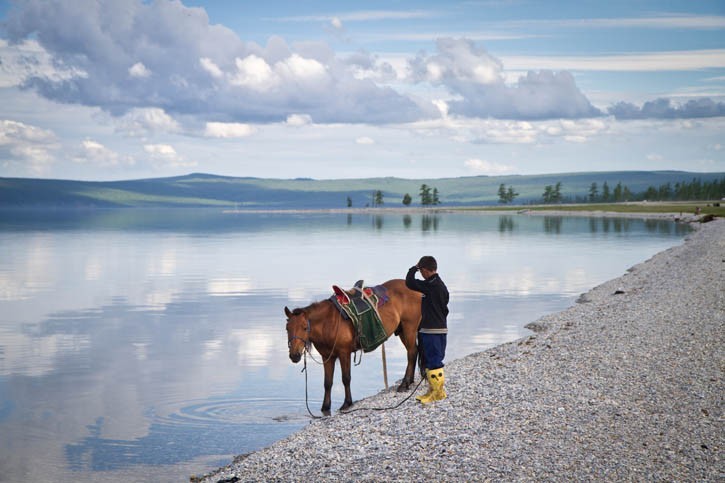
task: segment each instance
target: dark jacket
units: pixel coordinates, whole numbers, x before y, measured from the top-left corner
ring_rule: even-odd
[[[425,280],[419,280],[415,278],[416,267],[411,267],[408,272],[406,278],[406,285],[409,289],[423,293],[421,308],[422,314],[422,318],[419,331],[425,333],[434,333],[443,334],[447,333],[447,322],[449,295],[448,289],[437,273],[429,279]]]

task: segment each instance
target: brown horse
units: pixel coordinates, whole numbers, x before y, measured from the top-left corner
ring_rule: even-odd
[[[309,350],[309,344],[313,344],[323,360],[324,370],[324,398],[321,410],[326,415],[330,415],[331,397],[335,361],[339,359],[345,391],[345,400],[340,410],[348,409],[353,403],[350,389],[351,373],[351,354],[360,348],[351,322],[343,318],[338,310],[330,300],[323,300],[302,308],[297,308],[292,311],[285,307],[287,322],[286,328],[288,337],[289,357],[295,364],[300,361],[305,350]],[[404,280],[396,279],[381,284],[387,288],[388,301],[378,309],[386,333],[389,337],[394,333],[399,336],[407,351],[407,366],[404,378],[399,386],[398,391],[408,390],[413,382],[417,355],[416,335],[421,318],[421,294],[406,288]]]

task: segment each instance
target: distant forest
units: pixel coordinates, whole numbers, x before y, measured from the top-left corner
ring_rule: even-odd
[[[600,187],[595,181],[591,183],[588,196],[567,196],[562,193],[564,187],[562,183],[558,182],[554,185],[545,185],[541,200],[545,204],[574,202],[578,203],[603,203],[637,201],[680,201],[703,200],[720,200],[725,198],[725,177],[718,180],[703,181],[699,178],[694,178],[689,182],[664,183],[658,186],[650,186],[644,191],[634,192],[620,182],[612,188],[606,180]],[[503,183],[499,187],[499,203],[511,203],[517,195],[513,186],[506,188]]]

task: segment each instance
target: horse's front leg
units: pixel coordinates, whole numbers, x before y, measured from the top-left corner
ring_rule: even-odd
[[[333,380],[336,357],[329,357],[325,359],[324,366],[324,397],[321,409],[323,415],[330,416],[331,400],[331,389],[333,384]]]
[[[344,354],[344,353],[340,355],[340,363],[342,376],[342,380],[345,390],[345,399],[343,404],[340,408],[340,410],[345,410],[353,405],[350,386],[351,380],[351,353]]]

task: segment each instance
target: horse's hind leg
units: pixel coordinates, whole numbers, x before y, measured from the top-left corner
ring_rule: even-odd
[[[343,404],[340,408],[340,410],[344,410],[352,406],[353,404],[350,387],[351,383],[351,355],[348,353],[347,355],[341,354],[339,358],[341,370],[342,380],[345,390],[345,399]]]
[[[406,348],[407,356],[407,365],[405,375],[397,390],[399,393],[409,389],[414,380],[414,375],[418,352],[416,338],[416,330],[404,330],[399,336],[401,340]]]

